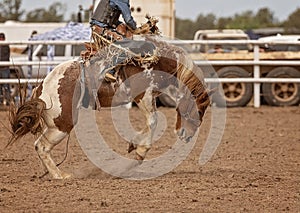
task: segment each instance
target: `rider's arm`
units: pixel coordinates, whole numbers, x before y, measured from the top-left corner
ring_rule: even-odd
[[[123,18],[125,22],[131,29],[135,30],[137,27],[136,28],[136,23],[131,15],[130,7],[129,2],[129,0],[110,0],[110,3],[112,7],[116,6],[121,11]]]

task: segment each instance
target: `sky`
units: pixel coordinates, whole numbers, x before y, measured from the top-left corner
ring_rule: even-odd
[[[175,0],[176,16],[180,18],[187,18],[193,20],[195,20],[200,13],[204,14],[213,13],[218,17],[224,17],[233,16],[234,14],[243,12],[247,10],[251,10],[256,13],[261,7],[267,7],[273,12],[275,17],[282,21],[287,19],[288,15],[295,11],[298,8],[300,8],[300,0]],[[83,5],[84,9],[88,7],[92,4],[93,0],[22,0],[22,9],[25,9],[27,12],[34,9],[39,8],[47,8],[55,2],[60,2],[67,5],[66,18],[69,18],[71,13],[77,13],[79,4]]]

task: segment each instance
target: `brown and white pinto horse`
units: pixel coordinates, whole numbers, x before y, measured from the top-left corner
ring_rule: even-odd
[[[177,113],[176,131],[178,136],[182,141],[189,142],[199,128],[206,109],[210,102],[209,97],[210,93],[206,88],[201,71],[192,61],[181,48],[167,44],[163,42],[155,42],[159,49],[160,58],[156,63],[152,64],[147,67],[136,64],[131,64],[123,65],[119,72],[118,76],[119,82],[115,83],[109,83],[105,81],[101,81],[103,75],[97,76],[98,70],[103,70],[104,66],[101,54],[93,57],[90,61],[83,63],[78,60],[73,60],[65,62],[55,67],[53,70],[36,89],[31,99],[23,102],[19,107],[11,110],[10,117],[10,121],[13,134],[9,144],[30,132],[39,135],[34,145],[40,159],[48,172],[56,179],[62,179],[70,177],[70,175],[60,170],[52,159],[50,154],[51,150],[67,136],[68,136],[76,123],[77,109],[74,109],[74,97],[81,97],[79,87],[77,87],[83,68],[90,76],[94,67],[98,69],[93,77],[99,77],[101,83],[97,85],[97,101],[101,107],[110,107],[125,103],[126,101],[114,102],[113,98],[120,82],[127,81],[126,85],[132,91],[141,84],[152,89],[148,89],[129,100],[135,102],[145,115],[147,122],[145,129],[130,142],[129,151],[136,150],[136,160],[143,160],[150,148],[154,130],[156,126],[157,122],[155,99],[160,92],[152,88],[154,84],[159,85],[160,88],[165,88],[171,85],[177,85],[178,89],[178,94],[176,98],[177,105],[176,109]],[[134,76],[139,73],[143,73],[144,79],[137,80]],[[157,83],[155,79],[163,79]],[[174,82],[176,78],[178,82]],[[80,98],[76,99],[80,102]]]

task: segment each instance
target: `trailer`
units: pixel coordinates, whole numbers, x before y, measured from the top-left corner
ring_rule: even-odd
[[[254,72],[253,65],[238,62],[254,61],[255,56],[252,45],[242,43],[238,45],[229,44],[225,45],[214,44],[210,43],[206,44],[197,44],[193,45],[193,50],[190,54],[193,60],[207,60],[209,65],[211,61],[223,63],[215,63],[211,66],[220,78],[249,78],[254,77]],[[260,62],[271,61],[271,63],[264,65],[260,65],[260,77],[273,78],[300,78],[300,65],[275,65],[277,61],[286,62],[300,60],[300,45],[276,45],[275,42],[286,41],[300,41],[300,35],[286,36],[277,35],[279,36],[266,37],[259,40],[265,43],[260,46],[259,57]],[[275,106],[288,106],[300,104],[300,84],[292,82],[280,82],[268,83],[266,82],[261,84],[261,98],[263,103]],[[253,83],[233,82],[231,83],[222,83],[226,103],[228,107],[246,106],[253,99]],[[250,39],[242,30],[202,30],[195,33],[194,40],[211,40],[215,41],[222,40],[238,40],[245,41]],[[232,65],[231,62],[237,62],[236,65]],[[210,77],[208,73],[206,77]]]

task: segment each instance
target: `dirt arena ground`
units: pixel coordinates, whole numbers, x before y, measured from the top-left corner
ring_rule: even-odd
[[[8,132],[3,126],[0,131],[0,212],[169,212],[300,212],[300,107],[276,108],[267,106],[257,109],[251,107],[228,109],[226,127],[221,143],[210,161],[202,167],[197,162],[209,131],[211,110],[206,113],[195,147],[186,159],[179,166],[169,173],[154,179],[138,181],[122,179],[105,173],[90,163],[79,145],[73,132],[70,138],[68,157],[60,168],[75,175],[70,179],[64,180],[54,180],[48,175],[42,178],[43,170],[33,146],[34,137],[30,135],[7,149],[3,149],[9,136]],[[109,111],[104,110],[98,114],[99,128],[106,140],[111,141],[110,146],[116,151],[128,158],[134,158],[134,153],[126,154],[127,146],[113,129]],[[158,108],[168,119],[168,128],[158,143],[154,144],[146,158],[150,159],[168,150],[172,145],[175,137],[173,133],[174,109]],[[53,156],[58,163],[65,155],[66,139],[62,144],[55,148]],[[134,107],[130,112],[132,123],[137,129],[141,122],[142,116]],[[0,111],[0,117],[4,126],[8,126],[8,112]]]

